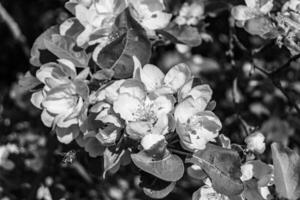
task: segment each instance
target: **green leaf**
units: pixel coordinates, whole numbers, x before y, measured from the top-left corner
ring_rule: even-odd
[[[31,50],[31,54],[30,63],[35,66],[40,66],[45,63],[48,62],[49,62],[49,57],[51,57],[51,55],[47,54],[48,53],[44,51],[47,49],[44,43],[44,41],[51,40],[52,35],[55,34],[59,33],[59,31],[58,26],[52,26],[39,36],[35,41]],[[50,58],[51,61],[54,61],[52,60],[54,59]]]
[[[123,150],[119,152],[114,152],[112,151],[108,148],[106,148],[103,155],[104,159],[104,167],[103,178],[105,178],[108,171],[109,172],[114,173],[118,171],[120,167],[122,160],[122,158],[126,156],[126,152],[127,151]]]
[[[35,88],[36,87],[42,83],[28,71],[23,77],[21,77],[18,83],[18,84],[21,88],[24,91],[28,91]]]
[[[165,186],[160,189],[159,188],[143,187],[143,190],[146,195],[154,199],[161,199],[165,197],[171,192],[172,192],[175,187],[176,183],[177,182],[167,182],[166,181],[167,185],[162,185],[162,184],[159,186]],[[155,180],[155,185],[157,186],[159,181],[162,181],[160,180]]]
[[[282,146],[277,143],[273,143],[271,146],[272,150],[272,154],[274,169],[274,175],[276,190],[280,196],[286,198],[290,200],[295,200],[299,198],[300,198],[300,156],[294,151],[288,148]]]
[[[170,23],[169,26],[162,30],[160,30],[157,32],[163,35],[170,40],[175,43],[183,43],[189,46],[196,47],[194,46],[199,46],[202,42],[202,36],[199,32],[197,28],[186,25],[180,26],[175,23]]]
[[[67,59],[71,61],[75,64],[76,67],[80,67],[84,68],[88,66],[89,58],[89,56],[84,52],[86,51],[82,50],[78,51],[73,48],[76,46],[75,40],[70,37],[66,36],[62,36],[58,34],[53,34],[50,40],[44,40],[45,47],[52,53],[59,58],[63,59]]]
[[[119,79],[132,77],[134,67],[134,63],[132,57],[136,56],[143,65],[147,64],[149,61],[151,53],[151,45],[148,39],[145,31],[131,16],[128,10],[125,10],[122,14],[118,16],[115,23],[116,29],[115,33],[118,33],[117,39],[114,40],[109,44],[102,49],[96,57],[97,57],[96,63],[103,69],[113,69],[115,72],[113,77]]]
[[[260,193],[258,187],[257,182],[254,180],[250,180],[245,182],[245,191],[244,191],[242,196],[248,200],[264,200],[264,199]]]
[[[195,152],[193,156],[186,161],[191,163],[199,165],[207,174],[211,178],[213,188],[219,193],[224,194],[228,196],[233,196],[242,193],[244,187],[242,182],[240,179],[241,173],[240,168],[241,164],[238,152],[230,149],[226,149],[212,144],[208,144],[205,150]]]
[[[74,18],[70,18],[65,21],[60,25],[59,30],[60,35],[67,36],[75,39],[79,35],[83,32],[85,28],[84,27],[79,21],[77,18],[73,17]]]
[[[169,154],[166,156],[161,160],[153,160],[153,158],[147,155],[147,153],[143,151],[140,152],[136,154],[131,154],[132,161],[133,161],[135,165],[144,171],[157,177],[160,179],[171,182],[177,181],[183,176],[184,172],[184,166],[182,161],[181,158],[176,155],[172,154]]]

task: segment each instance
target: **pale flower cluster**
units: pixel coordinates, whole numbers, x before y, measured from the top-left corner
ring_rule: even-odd
[[[18,154],[19,152],[19,151],[18,147],[14,144],[8,144],[0,146],[0,169],[2,168],[6,170],[10,170],[14,169],[15,165],[12,160],[9,159],[9,155],[12,154]]]
[[[165,28],[169,23],[171,19],[172,15],[164,11],[165,7],[162,0],[152,0],[150,1],[138,0],[74,0],[69,0],[65,6],[73,13],[84,29],[77,37],[76,40],[78,46],[91,45],[99,43],[102,47],[106,45],[109,36],[113,31],[113,26],[117,17],[126,9],[128,9],[132,16],[147,32],[151,34],[154,30],[161,29]],[[60,30],[60,34],[64,35],[71,25],[70,21],[67,21],[61,25]]]
[[[194,2],[192,4],[184,3],[181,8],[178,15],[175,20],[175,22],[179,25],[194,25],[194,26],[198,24],[200,20],[204,19],[204,6],[202,3]]]

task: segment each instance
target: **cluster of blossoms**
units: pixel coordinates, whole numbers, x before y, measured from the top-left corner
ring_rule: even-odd
[[[212,89],[206,84],[194,85],[194,75],[188,65],[182,64],[175,65],[165,74],[156,66],[149,63],[153,38],[158,37],[157,30],[161,32],[173,22],[181,28],[189,26],[186,30],[193,31],[204,15],[204,5],[195,2],[191,4],[184,3],[176,17],[167,12],[163,0],[70,0],[65,6],[75,17],[69,19],[60,25],[43,34],[36,42],[32,51],[32,64],[39,67],[35,72],[35,77],[28,78],[42,87],[35,87],[31,99],[32,104],[42,111],[41,118],[43,123],[53,131],[61,143],[68,144],[74,141],[88,152],[91,157],[104,156],[104,176],[107,171],[114,172],[122,165],[128,164],[131,160],[140,169],[157,178],[170,183],[172,187],[184,175],[184,160],[175,154],[179,152],[194,158],[191,170],[206,175],[200,179],[205,181],[205,185],[195,192],[195,199],[228,199],[232,195],[247,199],[247,195],[257,192],[260,196],[267,198],[266,192],[272,181],[273,172],[272,167],[255,159],[255,155],[263,153],[265,148],[264,136],[259,132],[252,133],[244,140],[247,146],[242,152],[248,156],[243,166],[239,155],[228,138],[219,134],[223,125],[214,112],[215,103],[212,99]],[[272,1],[267,1],[261,4],[256,1],[246,0],[247,6],[237,6],[231,11],[240,26],[248,27],[254,21],[267,20],[273,5]],[[289,19],[295,18],[297,7],[293,0],[285,6],[282,16]],[[42,57],[40,50],[48,50],[55,58],[47,62]],[[225,184],[224,178],[220,174],[224,175],[235,184],[234,187],[220,187],[218,182]],[[190,50],[189,46],[176,45],[185,55]],[[257,168],[265,168],[264,172],[258,173]]]
[[[166,144],[165,135],[176,131],[180,137],[182,146],[186,149],[192,151],[204,149],[207,143],[215,141],[221,128],[221,123],[217,116],[212,112],[210,104],[212,91],[208,85],[200,85],[193,87],[193,78],[189,67],[183,64],[175,65],[166,75],[154,65],[148,64],[143,67],[135,56],[135,70],[132,78],[113,81],[103,85],[97,90],[89,94],[89,89],[85,80],[88,75],[86,69],[77,75],[76,69],[72,61],[59,59],[57,63],[49,63],[41,67],[36,73],[37,78],[44,84],[43,88],[34,93],[31,100],[35,106],[43,110],[41,117],[44,124],[55,129],[59,141],[67,144],[75,139],[82,145],[90,146],[90,142],[94,142],[96,149],[85,148],[94,156],[101,155],[104,148],[115,144],[118,138],[124,133],[131,139],[141,142],[142,147],[148,151],[159,142]]]
[[[243,27],[251,34],[260,36],[264,38],[276,38],[279,46],[283,45],[288,48],[291,54],[300,54],[300,20],[300,0],[290,0],[285,3],[282,7],[280,12],[272,13],[272,10],[274,6],[273,0],[245,0],[246,5],[241,5],[235,6],[232,10],[232,15],[237,22],[237,26]]]

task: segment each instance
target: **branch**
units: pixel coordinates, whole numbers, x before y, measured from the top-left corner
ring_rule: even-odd
[[[276,70],[271,73],[272,78],[273,77],[277,77],[276,76],[282,73],[289,68],[292,62],[296,61],[300,58],[300,54],[298,54],[292,57],[283,65]]]
[[[295,61],[300,58],[300,54],[298,54],[289,59],[285,64],[273,72],[269,72],[260,67],[256,65],[255,65],[253,57],[263,49],[261,48],[260,47],[260,51],[252,51],[247,49],[239,40],[236,35],[233,35],[233,38],[239,48],[247,53],[247,57],[250,59],[252,64],[253,64],[254,68],[261,72],[265,77],[269,79],[276,88],[279,89],[286,98],[287,99],[290,106],[294,107],[300,117],[300,108],[293,97],[291,97],[289,93],[285,91],[281,84],[279,80],[275,79],[275,76],[281,73],[288,68],[293,61]]]
[[[23,50],[24,54],[28,57],[29,57],[30,49],[28,46],[26,38],[22,32],[19,26],[16,22],[6,10],[0,2],[0,17],[6,24],[10,30],[15,40],[17,40],[20,44]]]

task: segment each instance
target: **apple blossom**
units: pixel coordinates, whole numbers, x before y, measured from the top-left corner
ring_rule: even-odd
[[[31,101],[36,107],[43,110],[41,117],[42,121],[46,126],[55,128],[59,140],[64,143],[68,143],[78,136],[79,132],[78,127],[82,122],[85,116],[87,105],[89,89],[84,81],[86,74],[85,70],[80,74],[78,76],[74,64],[70,61],[65,59],[61,59],[56,63],[49,63],[42,66],[36,73],[37,78],[44,84],[44,88],[32,94]]]
[[[260,154],[264,152],[266,147],[265,142],[265,138],[263,134],[259,132],[256,132],[246,137],[245,142],[247,145],[247,149],[248,149],[255,152],[260,153]]]
[[[166,27],[169,23],[172,16],[173,15],[165,12],[164,11],[165,7],[163,1],[161,0],[153,0],[149,1],[141,0],[128,0],[131,9],[130,10],[132,15],[145,29],[149,31],[153,31],[158,29],[162,29]]]
[[[125,120],[127,125],[126,130],[130,137],[137,139],[142,139],[142,137],[148,134],[160,134],[164,135],[168,132],[170,120],[168,115],[173,111],[174,97],[167,95],[162,95],[154,97],[148,95],[145,87],[143,83],[137,80],[129,79],[124,82],[121,86],[119,90],[119,95],[117,99],[113,102],[113,108],[116,113],[120,114],[121,118]]]
[[[179,12],[179,15],[176,17],[175,22],[179,25],[196,25],[198,24],[200,20],[204,18],[203,13],[204,15],[204,5],[195,2],[189,5],[188,3],[184,3]]]
[[[239,5],[232,8],[231,12],[234,19],[238,20],[241,25],[243,26],[245,22],[245,21],[259,17],[267,14],[272,10],[273,6],[273,0],[245,0],[246,5]]]
[[[192,80],[187,82],[178,93],[179,103],[176,107],[174,112],[174,116],[176,121],[176,129],[181,141],[182,146],[187,149],[192,151],[205,149],[207,142],[214,142],[222,126],[221,122],[218,118],[213,112],[205,110],[211,98],[212,92],[208,85],[200,85],[192,88]]]
[[[174,66],[168,71],[166,75],[157,67],[154,65],[149,64],[145,65],[142,69],[142,67],[140,63],[135,56],[133,58],[135,66],[135,68],[133,76],[133,78],[138,80],[142,82],[146,88],[147,92],[151,93],[152,92],[158,94],[172,94],[177,93],[180,88],[192,77],[190,68],[186,65],[182,63]]]
[[[88,42],[89,42],[91,35],[97,33],[107,37],[111,31],[111,29],[116,18],[127,6],[127,2],[123,0],[95,0],[91,6],[87,7],[80,3],[75,6],[75,16],[84,27],[85,29],[77,38],[77,45],[82,46]],[[98,41],[104,42],[103,37]]]

